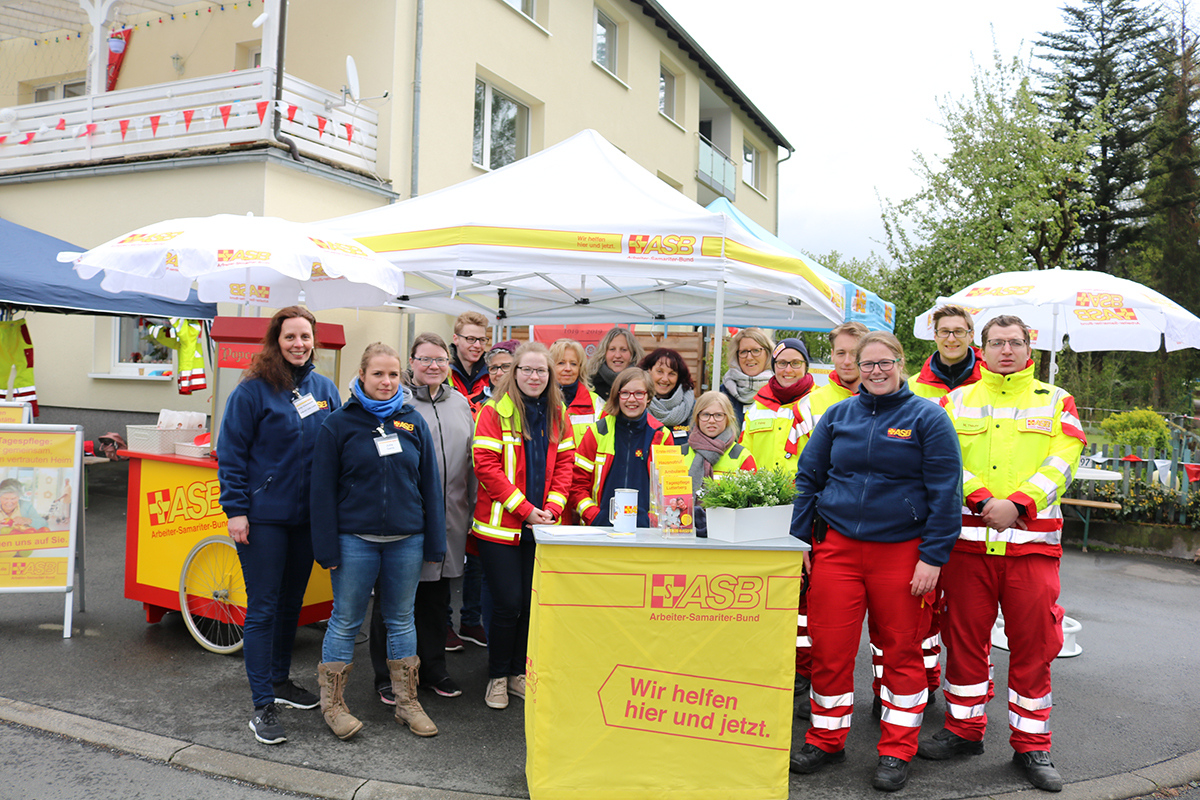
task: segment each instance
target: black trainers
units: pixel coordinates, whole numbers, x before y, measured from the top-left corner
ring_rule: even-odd
[[[298,709],[313,709],[319,705],[320,699],[317,695],[305,689],[290,679],[273,686],[276,704]]]
[[[390,683],[380,684],[376,690],[382,703],[389,706],[396,706],[396,700],[392,687]]]
[[[845,749],[830,753],[824,751],[814,745],[806,742],[790,759],[790,771],[801,774],[809,774],[817,772],[829,764],[841,763],[845,761]]]
[[[254,733],[256,740],[264,744],[272,745],[286,742],[287,738],[282,725],[279,720],[277,706],[273,703],[260,708],[256,708],[254,716],[249,723],[249,727]]]
[[[945,760],[957,755],[978,755],[984,753],[984,747],[982,741],[971,741],[957,735],[944,728],[935,733],[931,738],[920,741],[918,746],[917,755],[923,758],[931,760]]]
[[[897,791],[903,788],[907,783],[909,775],[908,774],[909,762],[896,757],[888,756],[880,756],[872,784],[875,789],[883,791]]]
[[[799,673],[795,673],[793,696],[798,696],[803,695],[807,697],[811,687],[811,679]]]
[[[1014,753],[1012,762],[1022,769],[1030,783],[1035,787],[1045,791],[1058,792],[1063,789],[1063,780],[1050,759],[1048,751],[1033,751],[1024,753]]]
[[[462,691],[458,684],[448,675],[436,681],[429,683],[421,684],[433,691],[437,694],[444,697],[456,697],[461,695]]]

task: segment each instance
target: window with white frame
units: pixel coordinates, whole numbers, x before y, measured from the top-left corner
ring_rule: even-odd
[[[761,192],[761,152],[748,142],[744,141],[743,146],[743,157],[742,174],[743,182]]]
[[[157,325],[168,326],[168,321],[164,318],[142,317],[118,317],[113,319],[113,351],[111,372],[119,374],[141,374],[148,375],[157,370],[172,370],[174,361],[174,351],[154,339],[152,327]]]
[[[659,92],[659,112],[668,117],[675,120],[675,91],[676,77],[666,66],[660,65]]]
[[[86,81],[82,79],[59,82],[38,87],[34,90],[34,102],[38,103],[83,96],[86,94]]]
[[[502,0],[506,3],[529,18],[534,18],[534,0]]]
[[[614,75],[617,75],[618,26],[614,21],[598,8],[595,8],[595,22],[594,61]]]
[[[499,168],[527,156],[529,152],[529,108],[503,93],[484,80],[477,79],[475,89],[474,133],[473,138],[473,163],[491,169]]]

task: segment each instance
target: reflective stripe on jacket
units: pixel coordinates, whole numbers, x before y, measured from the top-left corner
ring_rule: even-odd
[[[586,431],[574,455],[575,472],[571,493],[571,504],[583,524],[590,524],[600,512],[598,503],[603,494],[604,485],[612,465],[615,449],[616,427],[611,418],[604,417]],[[648,413],[645,420],[654,431],[650,446],[672,443],[670,432]],[[653,459],[653,449],[646,457],[647,471]]]
[[[580,380],[574,399],[566,409],[571,421],[576,449],[581,444],[584,433],[590,428],[595,426],[601,415],[604,404],[605,403]]]
[[[1061,555],[1062,514],[1059,502],[1075,473],[1086,438],[1078,419],[1074,398],[1064,390],[1035,380],[1032,360],[1023,370],[1005,376],[983,368],[980,382],[954,390],[940,401],[954,424],[963,454],[963,527],[956,549],[964,552],[1021,555],[1028,553]],[[979,514],[984,501],[995,498],[1008,499],[1020,507],[1027,530],[1015,527],[1000,532],[987,528]]]
[[[753,403],[745,407],[744,422],[740,443],[752,453],[758,470],[772,470],[778,468],[794,469],[795,459],[802,450],[814,425],[811,409],[811,393],[790,404],[781,405],[767,393],[760,391]]]
[[[522,527],[534,506],[525,497],[525,440],[522,433],[520,417],[512,399],[505,394],[485,404],[480,410],[476,422],[472,456],[479,485],[472,531],[475,536],[490,541],[514,545],[519,542]],[[575,446],[571,431],[569,420],[564,409],[561,413],[560,434],[556,434],[551,421],[546,467],[546,488],[543,508],[559,517],[566,506],[572,480]]]

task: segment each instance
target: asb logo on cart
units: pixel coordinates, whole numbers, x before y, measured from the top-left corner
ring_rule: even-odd
[[[760,576],[737,576],[725,574],[710,577],[706,575],[689,576],[678,574],[651,574],[650,607],[654,609],[699,609],[710,610],[749,609],[759,607],[763,600],[764,579]]]
[[[194,521],[223,512],[219,502],[220,488],[218,480],[192,482],[185,486],[157,489],[147,492],[146,499],[149,522],[152,527],[172,524],[183,521]]]

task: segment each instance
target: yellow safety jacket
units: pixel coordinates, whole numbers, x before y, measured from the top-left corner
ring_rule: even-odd
[[[587,428],[574,454],[575,471],[569,502],[582,524],[590,524],[600,512],[599,503],[603,496],[605,483],[616,455],[615,438],[616,421],[610,417],[603,417],[594,425]],[[649,467],[653,460],[653,446],[670,443],[670,431],[651,415],[647,414],[646,421],[653,433],[650,440],[649,451],[644,456],[649,477]],[[639,498],[639,504],[647,502],[649,498]]]
[[[736,443],[728,450],[713,464],[712,471],[714,477],[722,477],[740,470],[751,471],[756,471],[756,463],[750,451],[742,445]],[[685,466],[689,469],[697,456],[696,451],[684,444],[681,448]]]
[[[963,528],[955,547],[957,551],[1017,556],[1032,553],[1061,555],[1062,514],[1059,502],[1075,473],[1086,438],[1078,418],[1074,398],[1064,390],[1035,380],[1032,361],[1018,373],[1002,375],[983,368],[981,381],[954,390],[940,401],[954,424],[963,453]],[[979,515],[985,502],[995,498],[1009,499],[1022,509],[1021,519],[1028,529],[1015,527],[999,531],[986,527]]]
[[[790,404],[780,405],[769,399],[764,399],[761,390],[753,402],[745,407],[743,429],[740,442],[753,456],[758,470],[768,471],[780,468],[794,470],[797,458],[805,445],[814,425],[810,404],[812,392]]]
[[[857,393],[842,385],[836,372],[830,372],[828,383],[815,389],[810,393],[809,398],[813,427],[817,423],[827,410],[833,405],[852,396]]]
[[[169,328],[161,325],[150,325],[147,332],[150,338],[160,344],[179,352],[178,380],[178,390],[180,394],[189,394],[207,389],[203,349],[201,337],[203,327],[201,322],[179,318],[170,318]]]

